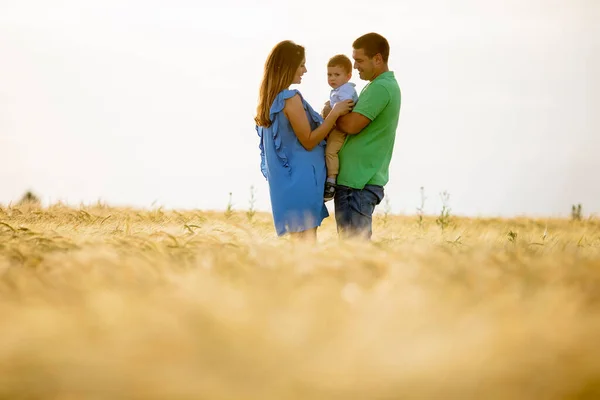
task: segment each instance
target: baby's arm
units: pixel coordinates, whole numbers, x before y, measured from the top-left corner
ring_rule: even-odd
[[[335,91],[330,97],[330,107],[334,108],[333,107],[334,105],[339,102],[344,100],[346,99],[341,96],[339,91]]]

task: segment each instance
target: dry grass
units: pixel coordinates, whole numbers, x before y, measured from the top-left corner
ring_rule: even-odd
[[[45,209],[25,206],[0,209],[0,398],[7,399],[565,399],[600,398],[600,221],[456,219],[443,235],[431,217],[420,230],[414,217],[393,216],[385,223],[377,218],[373,243],[338,242],[332,217],[325,222],[316,248],[275,238],[269,215],[259,214],[251,224],[242,212],[225,219],[222,214],[109,208],[101,206],[79,209],[56,206]]]

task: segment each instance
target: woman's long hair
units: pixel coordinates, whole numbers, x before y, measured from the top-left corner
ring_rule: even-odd
[[[272,124],[269,117],[270,108],[277,95],[283,90],[291,85],[295,75],[305,56],[305,51],[303,46],[298,45],[291,41],[287,40],[279,43],[273,48],[265,63],[263,78],[260,86],[259,97],[255,121],[257,126],[268,127]]]

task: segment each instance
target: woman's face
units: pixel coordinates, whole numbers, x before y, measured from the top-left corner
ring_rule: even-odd
[[[302,77],[307,71],[306,67],[305,66],[305,59],[303,59],[300,65],[296,71],[293,82],[291,83],[296,84],[300,84],[302,79]]]

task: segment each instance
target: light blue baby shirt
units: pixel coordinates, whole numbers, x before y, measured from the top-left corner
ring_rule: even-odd
[[[358,95],[355,89],[355,84],[351,82],[348,82],[335,89],[332,89],[330,93],[330,105],[332,109],[336,103],[342,101],[351,99],[356,104],[358,100]]]

